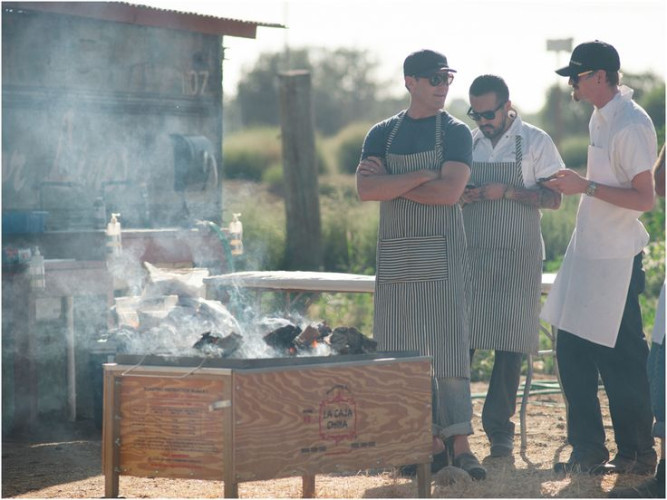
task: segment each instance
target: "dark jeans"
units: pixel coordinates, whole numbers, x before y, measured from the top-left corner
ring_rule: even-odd
[[[562,386],[567,403],[568,442],[573,446],[573,454],[606,461],[610,455],[605,446],[605,434],[598,397],[598,377],[601,377],[609,401],[611,418],[619,454],[632,457],[638,454],[651,453],[654,442],[652,435],[652,424],[653,420],[647,372],[648,346],[643,334],[639,295],[644,289],[644,272],[642,268],[642,253],[635,258],[623,315],[615,347],[611,348],[590,342],[560,329],[557,338],[557,358]]]
[[[665,345],[663,340],[663,344],[652,343],[648,361],[649,377],[652,404],[655,420],[653,434],[657,438],[665,439]]]
[[[483,429],[490,440],[495,440],[505,438],[513,439],[515,424],[509,419],[516,413],[516,395],[520,383],[521,367],[523,353],[501,351],[496,350],[495,359],[482,414]],[[471,362],[475,350],[470,350]]]

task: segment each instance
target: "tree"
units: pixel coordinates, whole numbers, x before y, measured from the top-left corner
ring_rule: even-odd
[[[387,87],[375,78],[375,73],[380,63],[366,51],[342,48],[334,49],[303,48],[284,52],[261,54],[254,68],[240,80],[236,100],[240,113],[241,125],[245,127],[259,125],[279,125],[278,73],[285,71],[303,69],[310,71],[311,75],[316,130],[324,135],[332,135],[351,122],[362,120],[372,121],[381,118],[386,108],[386,97],[382,91]],[[392,104],[397,101],[389,99]]]

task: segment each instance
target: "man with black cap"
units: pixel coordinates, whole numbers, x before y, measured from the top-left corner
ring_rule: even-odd
[[[404,83],[411,97],[408,109],[377,124],[367,133],[356,175],[358,193],[361,201],[380,201],[380,217],[378,234],[373,338],[386,350],[416,350],[433,358],[434,394],[434,453],[445,441],[446,449],[435,456],[432,471],[447,465],[449,457],[454,465],[463,469],[474,479],[485,479],[486,472],[470,449],[467,436],[473,433],[470,387],[468,308],[470,282],[465,235],[459,199],[469,178],[471,161],[471,133],[467,126],[443,110],[446,97],[455,72],[443,54],[430,50],[420,50],[409,55],[404,62]]]
[[[652,171],[657,156],[657,140],[654,126],[648,114],[632,100],[633,91],[620,83],[620,60],[616,48],[598,40],[581,44],[574,49],[569,65],[556,71],[559,75],[568,77],[574,100],[593,103],[594,109],[589,126],[590,140],[586,178],[569,169],[559,170],[556,178],[543,184],[565,195],[581,195],[575,228],[561,267],[541,314],[544,320],[558,328],[557,357],[562,386],[567,403],[568,442],[574,447],[568,461],[554,464],[555,472],[569,472],[654,474],[657,461],[652,434],[652,416],[647,367],[648,346],[643,334],[639,295],[645,286],[641,254],[650,237],[639,219],[643,212],[651,210],[655,201]],[[616,456],[609,462],[598,396],[598,376],[602,379],[608,399],[617,450]]]

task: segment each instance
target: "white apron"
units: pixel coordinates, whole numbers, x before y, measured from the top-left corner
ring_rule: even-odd
[[[614,347],[620,326],[631,276],[634,256],[640,252],[649,240],[648,234],[638,219],[642,212],[621,208],[592,197],[582,195],[577,216],[576,226],[569,244],[561,267],[541,313],[541,318],[546,322],[586,340],[608,347]],[[614,175],[606,150],[589,145],[587,175],[590,180],[610,186],[622,186]]]

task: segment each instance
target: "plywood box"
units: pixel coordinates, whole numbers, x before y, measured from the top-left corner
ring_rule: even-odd
[[[251,367],[157,366],[105,364],[103,464],[106,483],[106,496],[118,497],[118,476],[122,474],[137,476],[221,480],[225,482],[225,497],[236,497],[238,483],[294,476],[304,476],[304,496],[313,496],[315,474],[372,469],[419,463],[420,496],[427,496],[430,491],[431,432],[431,400],[430,357],[399,356],[345,356],[343,361],[336,361],[336,356],[284,360],[276,366],[265,363]]]

